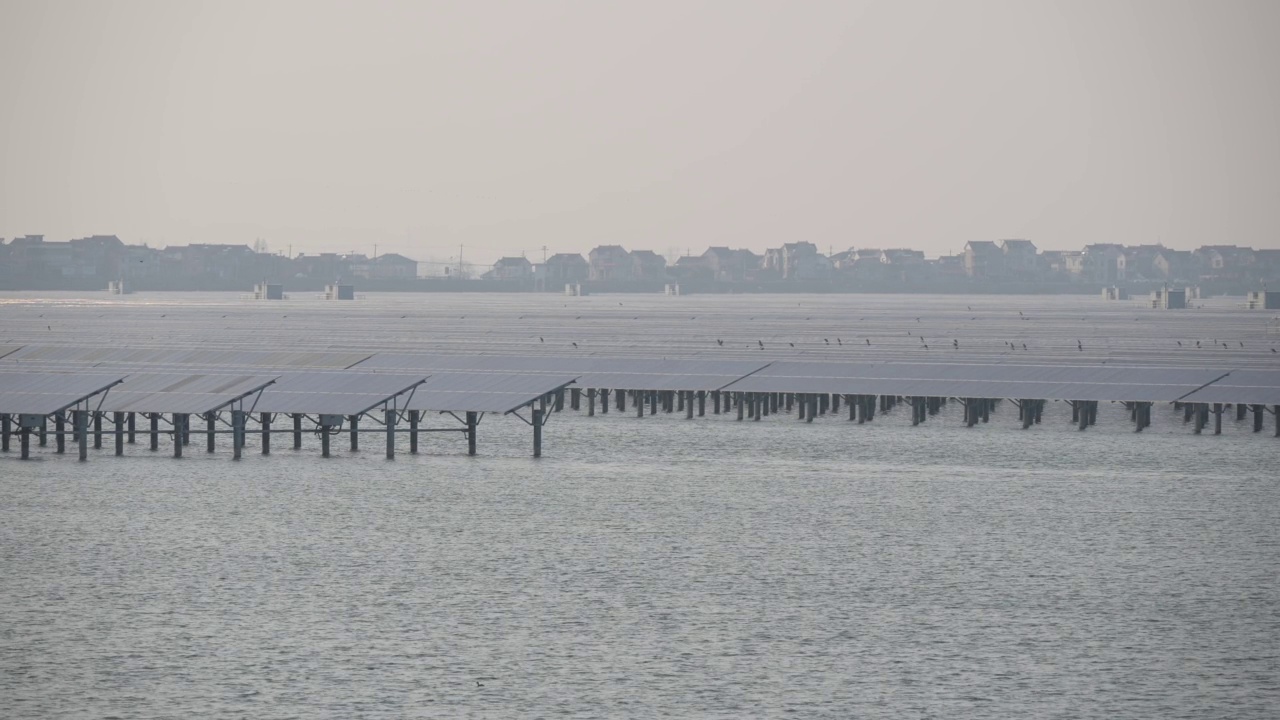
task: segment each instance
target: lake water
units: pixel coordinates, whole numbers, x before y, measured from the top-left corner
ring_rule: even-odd
[[[1007,402],[982,426],[965,428],[955,403],[916,428],[902,407],[861,426],[827,415],[808,425],[784,414],[741,424],[729,417],[556,414],[547,425],[543,459],[529,458],[531,429],[513,418],[486,417],[480,427],[480,456],[467,458],[460,436],[431,435],[421,455],[385,460],[380,441],[323,460],[313,437],[297,452],[280,438],[265,458],[252,443],[240,463],[224,447],[207,456],[198,437],[180,461],[137,445],[112,458],[109,441],[85,463],[38,448],[32,462],[0,455],[0,718],[784,717],[881,718],[1274,718],[1280,701],[1280,441],[1229,417],[1222,435],[1194,435],[1169,406],[1155,407],[1152,427],[1136,436],[1121,406],[1102,404],[1097,425],[1080,433],[1063,403],[1049,403],[1042,425],[1023,432]]]

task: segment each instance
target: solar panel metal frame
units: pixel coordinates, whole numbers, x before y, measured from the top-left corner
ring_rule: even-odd
[[[1195,403],[1250,404],[1269,405],[1280,405],[1280,370],[1250,369],[1232,370],[1227,376],[1194,391],[1179,399],[1183,402]]]

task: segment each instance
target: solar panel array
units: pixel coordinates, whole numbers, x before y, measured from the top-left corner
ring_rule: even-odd
[[[1227,371],[1215,369],[1057,366],[1043,365],[981,365],[950,363],[858,363],[844,364],[777,362],[725,388],[729,391],[857,394],[878,395],[1025,398],[1116,401],[1173,401],[1225,375]]]
[[[258,412],[279,413],[359,415],[380,406],[389,399],[409,392],[425,381],[426,375],[350,373],[297,372],[281,374],[275,383],[266,388],[253,407]]]
[[[416,389],[406,406],[409,410],[435,411],[508,413],[528,404],[533,400],[573,383],[575,376],[549,373],[525,374],[511,374],[495,372],[478,372],[472,373],[450,372],[431,375],[423,385]]]
[[[122,380],[120,375],[88,373],[67,375],[60,374],[19,372],[0,373],[0,412],[16,414],[50,415],[74,406],[83,400],[107,390]]]
[[[818,296],[613,296],[382,294],[348,304],[304,299],[253,303],[227,293],[141,293],[90,298],[9,297],[0,307],[0,371],[19,370],[274,376],[302,371],[431,376],[465,374],[440,393],[420,387],[425,402],[489,411],[508,404],[484,373],[528,378],[529,403],[549,384],[576,377],[578,387],[656,390],[717,390],[1080,399],[1169,400],[1181,394],[1271,403],[1280,364],[1280,319],[1273,313],[1245,311],[1232,299],[1196,300],[1202,309],[1154,312],[1135,303],[1106,303],[1092,297]],[[318,383],[294,394],[323,392]],[[1259,370],[1252,380],[1238,373]]]
[[[251,395],[274,381],[275,375],[151,373],[134,373],[126,377],[124,382],[109,392],[99,409],[106,412],[173,413],[200,414],[217,411],[246,396]]]

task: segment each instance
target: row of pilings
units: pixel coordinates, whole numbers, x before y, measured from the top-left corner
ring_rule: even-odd
[[[816,393],[765,393],[730,391],[631,390],[595,388],[571,388],[555,393],[550,408],[557,412],[564,409],[567,392],[569,408],[580,411],[585,403],[588,416],[611,411],[626,412],[629,402],[638,418],[648,414],[683,412],[687,418],[706,415],[708,403],[713,414],[736,413],[739,420],[757,420],[776,413],[796,414],[797,419],[811,423],[815,417],[840,412],[842,403],[847,409],[849,420],[864,423],[902,403],[909,406],[913,425],[922,424],[950,401],[958,401],[964,409],[963,418],[967,427],[989,422],[990,414],[1004,401],[991,398],[956,398],[925,396],[859,395]],[[1174,403],[1174,407],[1184,411],[1186,422],[1196,421],[1195,431],[1198,435],[1207,425],[1207,418],[1214,417],[1215,434],[1221,433],[1221,416],[1228,408],[1235,407],[1237,420],[1243,420],[1251,411],[1254,432],[1262,432],[1266,415],[1280,416],[1280,406],[1269,407],[1259,404],[1238,404]],[[1019,412],[1019,421],[1024,430],[1041,423],[1047,399],[1010,399]],[[1071,422],[1083,431],[1096,424],[1099,404],[1096,400],[1067,401],[1072,410]],[[1153,401],[1122,402],[1128,412],[1136,433],[1150,426]],[[1276,422],[1275,436],[1280,438],[1280,422]]]
[[[181,457],[194,436],[206,436],[206,452],[214,452],[216,435],[231,435],[234,458],[240,458],[249,435],[259,435],[262,454],[270,454],[273,433],[291,434],[293,450],[302,449],[304,432],[319,436],[323,456],[329,457],[332,438],[348,434],[351,451],[358,451],[361,434],[385,435],[387,458],[394,458],[396,435],[408,434],[410,454],[417,454],[420,436],[426,433],[463,433],[470,455],[477,455],[477,428],[484,412],[446,413],[458,419],[458,427],[423,428],[421,411],[387,410],[356,415],[312,415],[296,413],[254,413],[238,410],[200,414],[109,412],[70,410],[48,416],[20,416],[16,428],[13,415],[0,413],[0,450],[8,453],[16,436],[23,458],[28,458],[33,437],[42,448],[52,438],[60,455],[65,452],[68,437],[77,445],[80,459],[86,459],[89,447],[101,449],[107,436],[114,441],[115,455],[123,455],[125,446],[135,444],[140,433],[149,440],[150,451],[158,451],[161,437],[171,438],[174,457]],[[849,422],[866,423],[902,404],[910,408],[913,426],[923,423],[952,400],[961,403],[966,427],[987,422],[1002,399],[810,393],[772,393],[725,391],[668,391],[570,388],[544,395],[530,408],[534,457],[541,456],[542,427],[551,412],[585,407],[588,414],[634,411],[636,415],[681,412],[689,419],[707,414],[736,414],[736,419],[756,421],[774,414],[794,414],[799,421],[812,422],[817,417],[846,411]],[[1185,403],[1172,403],[1197,435],[1213,422],[1213,435],[1222,433],[1222,416],[1234,410],[1237,422],[1252,418],[1252,431],[1262,432],[1267,414],[1280,418],[1280,405]],[[1009,401],[1019,409],[1019,420],[1024,430],[1041,422],[1045,399],[1017,399]],[[1099,401],[1067,401],[1072,409],[1072,421],[1082,431],[1096,423]],[[1151,426],[1152,402],[1125,402],[1136,432]],[[291,428],[273,430],[281,415],[291,420]],[[1280,422],[1276,423],[1275,437],[1280,437]],[[361,427],[362,420],[370,420],[370,426]],[[139,429],[139,418],[147,425]]]

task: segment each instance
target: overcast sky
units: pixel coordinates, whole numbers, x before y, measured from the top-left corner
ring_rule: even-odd
[[[907,246],[935,255],[958,251],[967,240],[1026,237],[1044,250],[1077,248],[1089,242],[1162,243],[1185,249],[1212,242],[1280,248],[1280,2],[852,2],[402,2],[3,2],[0,21],[0,238],[36,232],[54,240],[105,232],[156,246],[194,242],[269,243],[272,250],[398,252],[418,259],[463,257],[487,263],[502,255],[584,252],[603,242],[683,254],[717,244],[761,250],[800,239],[833,249]]]

